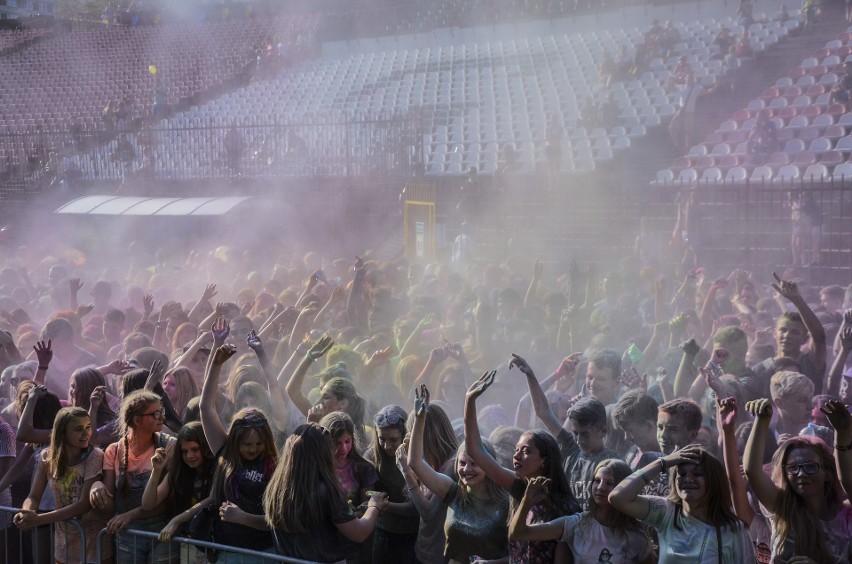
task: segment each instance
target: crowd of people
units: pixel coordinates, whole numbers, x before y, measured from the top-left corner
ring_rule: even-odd
[[[638,239],[636,253],[605,274],[573,262],[565,271],[513,255],[501,263],[417,264],[365,255],[352,260],[308,252],[216,248],[177,259],[162,250],[149,257],[134,243],[124,263],[94,248],[56,253],[5,238],[0,273],[0,421],[0,506],[21,508],[0,520],[0,554],[25,555],[27,561],[48,561],[51,542],[56,562],[80,562],[84,531],[87,562],[95,561],[98,532],[105,529],[102,562],[247,562],[262,560],[231,550],[247,549],[320,562],[427,563],[674,562],[852,562],[852,511],[846,493],[852,485],[852,420],[849,416],[852,338],[852,286],[811,287],[806,270],[788,271],[766,282],[742,269],[715,278],[704,269],[651,259]],[[175,537],[213,542],[221,548],[202,550]],[[137,536],[136,530],[156,533],[158,542]],[[61,525],[76,518],[82,529]]]

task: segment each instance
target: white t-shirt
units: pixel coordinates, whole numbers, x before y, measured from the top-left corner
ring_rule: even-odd
[[[568,544],[572,551],[575,562],[605,562],[615,564],[627,564],[641,561],[652,552],[651,540],[640,530],[636,529],[624,532],[604,526],[588,513],[583,513],[560,517],[557,521],[563,521],[563,534],[560,541]]]
[[[647,496],[651,506],[648,515],[640,521],[657,529],[659,540],[659,564],[718,564],[720,560],[716,528],[678,510],[676,505],[668,499],[654,496]],[[722,562],[733,564],[754,562],[754,551],[751,539],[743,524],[739,520],[735,526],[721,527],[722,549]]]
[[[822,529],[826,546],[833,556],[835,564],[847,564],[852,563],[852,507],[844,505],[834,518],[829,521],[818,521]],[[772,524],[772,545],[773,549],[772,558],[773,563],[785,562],[786,558],[782,559],[776,552],[775,547],[775,518],[771,513],[768,518]],[[804,555],[808,551],[797,551]]]

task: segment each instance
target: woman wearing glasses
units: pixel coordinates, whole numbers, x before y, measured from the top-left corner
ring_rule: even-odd
[[[401,445],[406,433],[407,413],[401,406],[391,405],[381,409],[374,418],[374,443],[364,456],[374,465],[378,474],[375,490],[388,494],[389,502],[386,511],[379,517],[373,539],[373,562],[397,562],[401,564],[407,564],[416,562],[414,549],[419,526],[419,513],[407,495],[405,478],[396,464],[397,452],[406,450]]]
[[[852,509],[843,503],[844,496],[835,464],[845,473],[849,470],[852,447],[852,432],[848,410],[840,402],[832,401],[822,408],[836,431],[835,456],[822,440],[811,436],[793,436],[781,444],[772,457],[772,472],[770,477],[763,471],[762,464],[772,411],[772,404],[767,398],[746,403],[746,409],[756,418],[744,454],[744,467],[751,487],[758,499],[769,512],[772,525],[772,561],[802,564],[817,562],[852,562]]]
[[[108,446],[104,454],[103,481],[94,483],[90,492],[90,501],[93,506],[115,516],[107,522],[107,531],[116,538],[116,562],[139,562],[162,563],[171,562],[180,552],[176,550],[170,550],[169,544],[151,543],[122,531],[130,525],[134,529],[159,532],[167,523],[162,505],[151,511],[144,511],[141,506],[142,496],[153,468],[151,460],[157,448],[162,448],[169,452],[174,444],[174,439],[162,433],[165,414],[159,395],[146,390],[138,390],[124,397],[120,412],[120,440]]]

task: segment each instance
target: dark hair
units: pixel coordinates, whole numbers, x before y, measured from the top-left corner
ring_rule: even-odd
[[[597,368],[602,369],[611,369],[613,377],[617,382],[621,374],[621,356],[616,350],[606,348],[598,351],[591,356],[588,363],[594,362]]]
[[[656,423],[658,411],[658,403],[653,397],[641,390],[630,390],[624,394],[621,398],[615,405],[612,411],[612,416],[619,428],[623,430],[632,424],[638,421],[649,421]]]
[[[123,311],[113,308],[111,308],[104,313],[103,318],[103,322],[111,322],[118,323],[123,330],[126,319],[126,317]]]
[[[176,436],[177,441],[173,449],[168,469],[168,478],[170,489],[170,505],[173,515],[177,515],[192,506],[194,502],[193,495],[197,491],[206,496],[210,491],[212,484],[212,477],[215,469],[214,456],[209,446],[200,422],[194,421],[186,424],[179,430]],[[182,458],[181,448],[182,442],[196,442],[200,447],[203,460],[200,467],[194,471],[187,467]],[[195,488],[195,484],[198,479],[201,483],[200,489]]]
[[[551,520],[563,515],[564,507],[575,508],[568,513],[579,512],[580,507],[571,489],[567,478],[561,464],[562,459],[558,444],[555,438],[546,431],[539,429],[534,429],[522,434],[530,436],[541,457],[545,459],[545,464],[540,475],[550,480],[549,495],[543,503],[544,513],[540,518],[544,520]],[[517,508],[516,501],[513,496],[510,507],[510,516]]]
[[[34,410],[32,424],[34,429],[45,430],[52,430],[56,416],[62,408],[59,398],[53,392],[47,392],[47,394],[37,400]]]
[[[576,402],[568,411],[568,418],[573,419],[579,424],[584,426],[591,424],[600,428],[606,427],[607,421],[606,409],[602,402],[596,398],[591,396],[585,396]]]
[[[374,440],[371,449],[376,468],[380,472],[385,464],[395,465],[395,460],[387,454],[383,448],[379,445],[378,430],[398,430],[402,439],[406,434],[406,425],[408,417],[407,413],[402,407],[395,405],[384,406],[374,417]]]
[[[802,315],[795,311],[784,311],[778,318],[777,323],[783,320],[789,321],[793,322],[798,323],[804,326],[805,324],[801,316]]]
[[[681,417],[688,431],[697,431],[701,428],[702,420],[702,415],[701,410],[697,403],[691,400],[678,398],[665,403],[659,407],[659,411],[674,416]]]

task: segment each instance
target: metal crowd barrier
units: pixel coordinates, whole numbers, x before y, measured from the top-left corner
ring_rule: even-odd
[[[298,559],[277,554],[258,551],[178,536],[174,536],[169,544],[169,559],[176,562],[184,546],[220,551],[243,557],[236,561],[240,564],[269,563],[308,564],[317,564],[310,561]],[[152,548],[155,544],[159,544],[159,533],[132,529],[125,529],[122,533],[128,533],[134,537],[134,550],[138,543],[149,543]],[[104,538],[108,534],[105,528],[98,533],[96,541],[96,561],[101,563]],[[193,554],[188,561],[192,563],[196,561]],[[234,562],[230,558],[228,562]]]
[[[19,530],[12,522],[13,516],[22,509],[0,505],[0,535],[0,564],[32,564],[53,563],[57,562],[57,556],[54,549],[54,540],[58,526],[63,528],[67,540],[72,527],[80,537],[80,553],[71,554],[69,545],[65,544],[63,561],[68,564],[86,564],[86,540],[84,528],[78,520],[73,519],[45,526],[36,527],[26,531]]]

